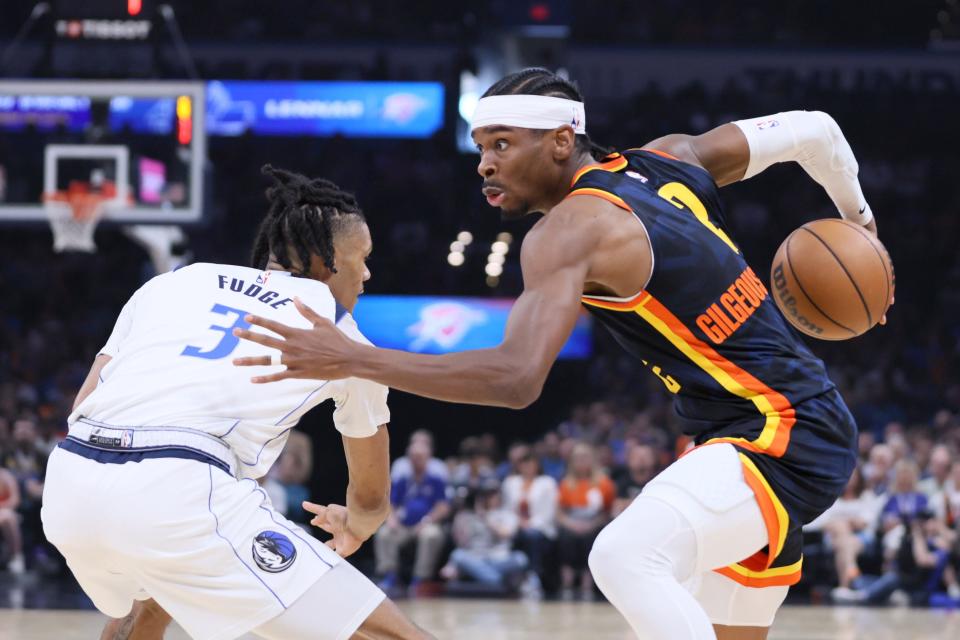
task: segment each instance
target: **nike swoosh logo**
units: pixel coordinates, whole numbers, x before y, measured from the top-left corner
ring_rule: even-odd
[[[863,207],[859,209],[858,213],[861,214],[862,214],[865,212],[866,206],[865,204]]]

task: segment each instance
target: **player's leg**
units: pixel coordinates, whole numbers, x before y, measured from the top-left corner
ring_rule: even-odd
[[[713,625],[717,636],[717,640],[766,640],[769,632],[769,627],[757,627]]]
[[[639,637],[684,640],[712,639],[716,636],[706,611],[682,583],[709,570],[738,562],[754,554],[768,543],[768,535],[762,514],[752,491],[743,478],[742,466],[734,448],[729,445],[712,445],[692,452],[672,465],[651,482],[640,496],[598,535],[590,556],[590,568],[600,589],[625,617]]]
[[[129,538],[127,532],[116,519],[127,510],[122,496],[111,494],[111,500],[99,500],[102,488],[130,485],[117,479],[123,465],[101,464],[57,447],[49,456],[44,488],[42,517],[45,536],[64,557],[70,570],[83,590],[101,612],[114,619],[104,631],[116,631],[122,627],[121,621],[128,617],[138,598],[146,597],[138,583],[127,574],[127,559],[117,553],[115,542]]]
[[[345,640],[349,638],[368,640],[428,640],[433,637],[412,623],[380,589],[347,562],[341,562],[323,576],[306,592],[282,613],[268,622],[254,629],[254,634],[267,640]]]
[[[381,604],[364,622],[351,637],[355,640],[435,640],[434,636],[421,629],[402,613],[393,601],[386,599]]]
[[[172,619],[166,611],[153,600],[149,599],[145,601],[136,601],[128,615],[119,619],[113,619],[107,623],[101,636],[101,640],[162,640],[164,634]]]
[[[775,586],[760,588],[746,587],[718,573],[711,571],[701,576],[695,588],[694,595],[713,623],[718,640],[765,640],[776,613],[786,596],[789,586]]]

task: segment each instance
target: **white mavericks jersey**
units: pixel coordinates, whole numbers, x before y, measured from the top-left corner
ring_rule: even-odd
[[[138,290],[124,306],[110,338],[101,351],[113,359],[104,367],[97,387],[68,418],[71,425],[81,418],[111,426],[132,429],[139,427],[187,428],[205,432],[223,439],[238,457],[237,476],[257,478],[265,474],[281,452],[289,431],[309,409],[330,398],[335,400],[334,424],[342,434],[352,437],[371,437],[380,425],[389,422],[386,386],[355,378],[333,381],[293,379],[259,385],[249,382],[252,376],[276,371],[279,367],[237,367],[231,362],[235,357],[277,354],[274,350],[232,336],[233,328],[249,328],[243,317],[248,313],[276,320],[292,327],[309,328],[310,324],[297,310],[292,299],[296,296],[322,316],[337,322],[337,326],[355,340],[366,342],[352,317],[337,305],[326,284],[284,272],[258,270],[240,266],[199,263],[155,277]]]

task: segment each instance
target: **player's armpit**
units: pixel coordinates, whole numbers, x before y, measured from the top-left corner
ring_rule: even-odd
[[[644,148],[662,151],[690,164],[701,167],[708,171],[719,186],[724,186],[742,180],[750,161],[750,150],[746,138],[740,128],[730,122],[700,135],[672,134],[657,139],[646,144]]]

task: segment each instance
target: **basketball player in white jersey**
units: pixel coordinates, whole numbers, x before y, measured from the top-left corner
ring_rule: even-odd
[[[354,198],[331,183],[265,167],[276,183],[267,193],[271,205],[254,247],[253,268],[200,263],[154,278],[134,294],[121,313],[111,337],[97,357],[70,416],[68,437],[49,458],[42,514],[46,536],[60,551],[85,592],[105,615],[126,620],[108,625],[104,637],[161,637],[170,614],[194,639],[227,640],[249,633],[269,639],[426,638],[375,585],[345,561],[381,524],[389,511],[388,388],[365,380],[295,381],[268,388],[251,384],[246,373],[233,367],[230,357],[258,350],[231,335],[250,311],[304,327],[292,300],[302,298],[354,339],[366,343],[349,314],[370,275],[364,263],[371,250],[370,233]],[[327,399],[335,400],[334,424],[341,433],[349,470],[346,505],[310,506],[316,524],[334,535],[325,547],[278,513],[256,481],[268,471],[284,446],[288,433],[308,410]],[[134,601],[152,600],[136,608],[142,615],[129,617]]]

